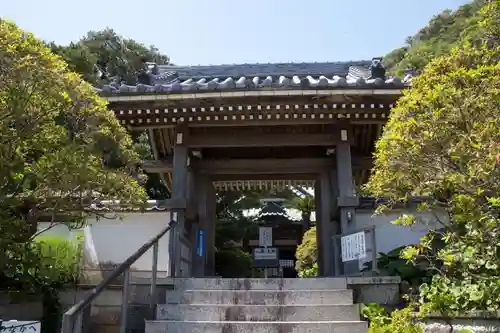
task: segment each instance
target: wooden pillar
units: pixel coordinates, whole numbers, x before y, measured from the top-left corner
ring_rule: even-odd
[[[198,214],[198,222],[193,229],[194,234],[193,237],[193,247],[194,249],[192,258],[193,268],[193,277],[205,277],[205,266],[207,254],[206,234],[208,222],[207,195],[207,182],[206,178],[196,173],[195,177],[196,206]],[[198,248],[200,240],[199,235],[200,230],[203,234],[202,245],[203,249],[200,254],[198,252]]]
[[[332,235],[332,248],[334,267],[334,276],[340,276],[341,272],[341,255],[340,246],[338,241],[334,242],[333,237],[340,234],[341,231],[340,226],[340,222],[338,218],[338,207],[337,200],[338,196],[337,179],[337,171],[330,171],[330,185],[331,197],[330,212],[332,219],[331,231]]]
[[[332,236],[333,238],[333,225],[331,211],[332,202],[330,174],[329,172],[323,172],[320,176],[320,218],[316,220],[322,225],[321,230],[320,237],[322,256],[321,254],[323,270],[322,269],[323,276],[334,276],[334,268],[333,243]]]
[[[323,232],[322,214],[321,203],[321,184],[322,186],[321,178],[318,178],[315,183],[314,193],[315,203],[316,227],[316,234],[317,254],[318,276],[324,276],[324,262],[323,255],[324,251],[323,244],[321,236]]]
[[[206,235],[206,242],[207,256],[206,261],[205,276],[215,276],[215,247],[216,225],[217,220],[216,209],[216,191],[212,181],[209,178],[207,181],[207,197],[208,223]]]
[[[204,237],[203,252],[201,256],[197,253],[198,237],[195,237],[196,241],[194,246],[195,250],[193,254],[193,272],[195,277],[213,276],[215,272],[215,233],[216,211],[215,190],[211,181],[208,177],[201,175],[196,176],[197,206],[199,215],[198,224],[196,228],[196,235],[198,235],[199,230],[202,230]]]
[[[189,247],[191,261],[189,267],[189,276],[191,277],[195,275],[194,268],[195,270],[194,260],[193,260],[196,253],[197,240],[198,228],[199,228],[198,221],[198,211],[196,201],[195,176],[193,169],[188,169],[187,174],[187,190],[186,215],[185,220],[186,218],[185,228],[187,232],[187,238],[190,244],[190,249]]]
[[[349,124],[341,124],[339,129],[340,141],[336,148],[337,181],[338,189],[338,195],[337,202],[339,209],[339,215],[341,231],[342,234],[350,232],[356,229],[356,215],[355,209],[359,204],[359,200],[355,195],[352,171],[351,150],[350,148],[352,140],[351,135],[351,129]],[[343,273],[346,275],[358,272],[358,261],[352,261],[343,264],[344,269]]]
[[[187,170],[189,162],[188,151],[186,144],[187,129],[183,127],[178,127],[176,133],[176,138],[174,147],[173,164],[172,198],[174,199],[187,200]],[[181,259],[181,237],[183,237],[185,232],[185,217],[186,219],[185,209],[181,209],[176,212],[177,218],[177,225],[175,229],[174,248],[174,268],[175,276],[179,278],[182,274]]]

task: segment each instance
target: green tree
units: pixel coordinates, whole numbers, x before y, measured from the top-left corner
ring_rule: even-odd
[[[148,47],[132,39],[124,38],[109,28],[99,31],[89,31],[85,37],[68,45],[58,45],[52,42],[48,44],[53,52],[61,57],[68,65],[71,70],[81,75],[88,82],[94,86],[100,86],[113,80],[130,84],[136,84],[138,76],[145,70],[145,64],[151,62],[161,65],[169,63],[169,58],[152,45]],[[150,199],[166,199],[171,195],[158,174],[147,174],[147,181],[143,184]],[[143,131],[131,133],[135,149],[142,160],[153,158],[147,133]]]
[[[455,49],[450,55],[434,59],[414,81],[412,88],[399,100],[381,137],[376,146],[376,161],[367,189],[376,196],[389,198],[391,202],[404,201],[414,195],[426,195],[435,198],[433,202],[422,205],[421,209],[431,210],[437,207],[446,207],[450,222],[442,221],[443,228],[423,238],[420,245],[406,249],[404,257],[409,260],[414,260],[430,249],[435,234],[443,238],[446,246],[434,256],[426,256],[437,272],[431,283],[421,287],[421,301],[427,310],[444,312],[447,316],[470,310],[486,309],[494,310],[500,302],[500,186],[500,65],[499,61],[500,49],[496,48],[464,46],[461,50]],[[407,214],[394,222],[408,225],[414,223],[416,218]]]
[[[285,205],[289,208],[296,209],[300,211],[302,216],[303,230],[305,231],[309,229],[311,225],[311,217],[312,213],[315,209],[315,200],[314,196],[310,195],[304,195],[302,196],[297,196],[290,199],[285,202]]]
[[[405,46],[392,51],[384,57],[384,62],[387,69],[391,74],[402,76],[406,70],[411,69],[419,73],[423,70],[426,65],[435,57],[448,54],[455,47],[464,40],[467,39],[472,42],[480,41],[484,36],[484,28],[480,23],[482,18],[481,9],[487,1],[485,0],[474,0],[469,3],[462,5],[456,11],[446,10],[434,16],[425,27],[413,36],[407,38]]]
[[[112,215],[116,209],[108,200],[120,200],[122,204],[137,206],[142,205],[147,196],[139,183],[141,177],[137,170],[139,159],[130,137],[111,112],[106,107],[106,103],[96,95],[92,86],[81,80],[80,76],[68,70],[67,65],[57,57],[40,41],[31,34],[25,32],[9,21],[0,20],[0,209],[0,239],[2,274],[11,274],[23,273],[23,266],[17,265],[23,261],[24,252],[37,234],[38,221],[43,218],[52,222],[51,227],[62,221],[69,224],[83,224],[89,214],[103,215],[102,209],[95,209],[96,204]]]
[[[169,63],[169,57],[163,54],[154,46],[146,46],[134,40],[125,38],[119,35],[112,29],[107,28],[100,31],[91,31],[77,42],[71,43],[66,46],[57,45],[53,42],[49,44],[53,52],[59,55],[68,63],[71,70],[82,75],[86,81],[96,86],[106,83],[113,79],[119,82],[123,82],[127,84],[136,84],[138,75],[144,70],[145,63],[152,62],[162,65]]]
[[[257,194],[252,192],[221,191],[217,191],[216,196],[216,210],[217,214],[215,246],[216,269],[217,275],[225,277],[248,277],[251,272],[251,255],[243,250],[239,245],[240,243],[245,249],[248,236],[256,232],[258,226],[252,218],[244,215],[244,210],[258,207],[260,203]]]

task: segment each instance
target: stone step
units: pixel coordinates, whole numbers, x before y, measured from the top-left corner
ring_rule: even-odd
[[[170,305],[158,305],[156,319],[160,320],[193,321],[356,321],[360,320],[359,307],[358,305],[283,305],[214,305],[210,304],[196,305],[185,305],[174,304]]]
[[[258,279],[257,278],[239,279],[207,278],[192,278],[176,281],[176,286],[178,289],[193,290],[276,290],[315,290],[338,289],[347,289],[347,282],[346,278],[307,278],[303,279],[291,278],[280,278]]]
[[[148,333],[239,333],[309,333],[366,333],[368,328],[366,322],[358,321],[334,321],[312,322],[297,321],[293,322],[253,322],[249,321],[245,322],[231,321],[225,322],[203,321],[146,321],[145,332]]]
[[[182,291],[180,290],[167,292],[166,303],[171,304],[209,304],[230,305],[234,304],[249,305],[336,305],[353,304],[353,299],[352,290],[346,290],[335,289],[333,290],[296,290],[280,291],[258,290],[245,291],[235,290],[188,290]]]

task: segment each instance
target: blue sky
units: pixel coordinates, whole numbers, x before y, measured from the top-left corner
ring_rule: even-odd
[[[64,43],[78,39],[88,31],[111,27],[122,35],[149,45],[153,44],[169,56],[174,63],[180,65],[283,62],[310,62],[370,59],[375,56],[380,56],[403,44],[406,37],[412,35],[427,23],[433,15],[447,8],[454,9],[468,1],[462,0],[301,0],[253,0],[249,1],[225,0],[185,0],[169,1],[151,0],[143,2],[136,0],[92,0],[78,1],[48,0],[0,0],[0,16],[11,19],[24,29],[33,32],[41,39]]]

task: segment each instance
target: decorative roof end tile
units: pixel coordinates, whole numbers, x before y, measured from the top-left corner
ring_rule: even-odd
[[[370,78],[376,79],[379,78],[385,80],[386,76],[386,70],[383,65],[382,62],[382,57],[376,57],[372,59],[372,63],[369,68],[371,72]]]

